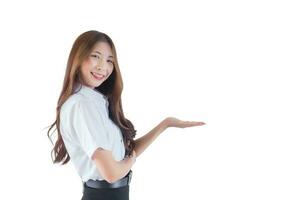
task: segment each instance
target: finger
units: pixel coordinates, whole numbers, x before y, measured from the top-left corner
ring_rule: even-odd
[[[190,121],[186,124],[192,126],[196,126],[205,125],[205,123],[203,122]]]

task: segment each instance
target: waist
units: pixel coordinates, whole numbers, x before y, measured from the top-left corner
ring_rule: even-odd
[[[126,176],[121,179],[118,180],[112,183],[110,183],[105,180],[93,180],[91,179],[83,183],[85,185],[89,187],[97,189],[106,188],[117,188],[126,186],[130,184],[132,175],[132,170],[130,170]]]

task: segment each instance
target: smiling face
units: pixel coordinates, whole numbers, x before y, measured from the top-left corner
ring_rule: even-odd
[[[114,68],[114,59],[111,48],[108,43],[104,42],[97,42],[94,46],[89,56],[83,62],[80,68],[80,70],[81,76],[83,80],[83,84],[93,89],[96,87],[100,86],[111,74]]]

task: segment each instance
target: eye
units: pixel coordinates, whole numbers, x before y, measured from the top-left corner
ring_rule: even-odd
[[[113,61],[111,60],[109,60],[107,61],[113,64]]]
[[[94,57],[99,59],[100,57],[99,56],[94,54],[95,55],[91,55],[91,57]]]

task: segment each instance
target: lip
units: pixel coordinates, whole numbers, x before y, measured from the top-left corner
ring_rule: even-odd
[[[91,72],[91,73],[95,79],[100,80],[104,79],[105,77],[105,75],[96,73],[95,72]]]

